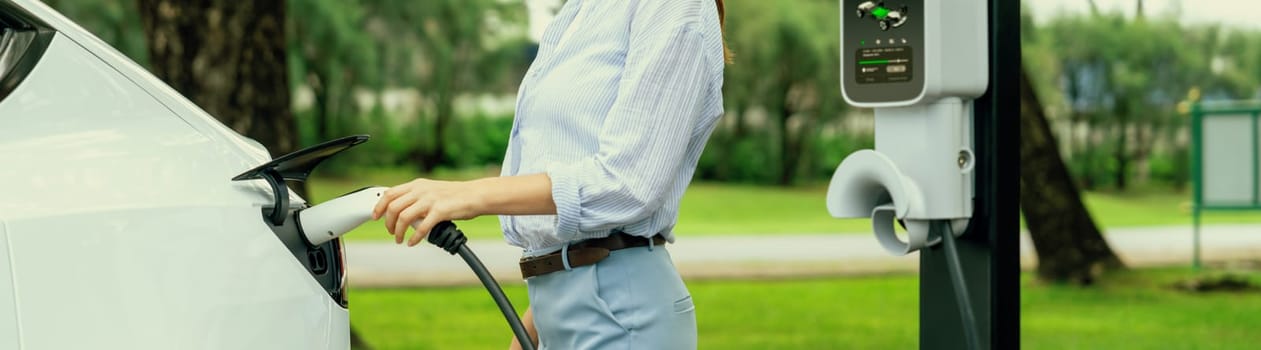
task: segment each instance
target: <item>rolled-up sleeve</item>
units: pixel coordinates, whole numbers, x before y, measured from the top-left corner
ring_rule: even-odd
[[[640,25],[657,27],[633,28],[625,66],[615,101],[600,130],[598,153],[572,162],[552,165],[546,170],[552,182],[552,194],[557,210],[556,233],[559,238],[569,239],[580,233],[612,229],[646,218],[662,207],[664,199],[685,163],[684,158],[703,111],[703,98],[714,75],[709,69],[704,35],[689,21],[655,22],[646,17]]]

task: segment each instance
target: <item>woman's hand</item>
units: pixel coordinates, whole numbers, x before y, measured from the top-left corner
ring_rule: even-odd
[[[466,182],[438,181],[418,178],[414,180],[388,189],[373,209],[373,220],[385,218],[384,224],[388,232],[395,236],[396,244],[402,244],[408,225],[420,221],[415,227],[416,232],[408,242],[408,246],[415,246],[424,238],[437,223],[449,220],[461,220],[470,219],[483,214],[481,193],[472,181]]]
[[[557,212],[551,196],[551,182],[548,175],[541,173],[531,175],[492,177],[469,181],[438,181],[426,179],[417,179],[388,189],[373,209],[373,220],[385,218],[385,227],[395,238],[396,243],[402,243],[408,226],[420,220],[414,228],[418,231],[408,242],[410,247],[418,244],[438,222],[452,220],[466,220],[482,215],[551,215]]]

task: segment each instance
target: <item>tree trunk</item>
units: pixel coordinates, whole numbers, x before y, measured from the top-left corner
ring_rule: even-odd
[[[1021,206],[1038,258],[1037,275],[1043,280],[1075,283],[1085,285],[1091,284],[1102,272],[1111,269],[1123,268],[1123,264],[1110,248],[1082,202],[1079,191],[1070,176],[1061,158],[1041,104],[1033,90],[1027,74],[1022,69],[1021,86]]]
[[[782,186],[786,186],[791,185],[793,180],[796,176],[795,172],[798,154],[793,143],[794,137],[793,132],[790,127],[790,122],[794,112],[788,105],[787,89],[785,89],[783,101],[780,105],[778,124],[780,135],[780,168],[778,184]]]
[[[329,135],[328,128],[329,121],[328,114],[328,110],[330,95],[329,91],[328,80],[324,74],[314,73],[319,70],[313,70],[313,73],[309,73],[306,80],[309,88],[311,89],[313,101],[312,106],[312,114],[315,124],[314,136],[316,140],[327,140]]]
[[[1114,173],[1114,183],[1118,191],[1123,191],[1127,189],[1128,185],[1128,169],[1130,166],[1130,159],[1128,151],[1130,123],[1128,121],[1128,109],[1119,109],[1117,116],[1119,120],[1116,129],[1118,129],[1118,134],[1116,138],[1116,147],[1114,151],[1114,161],[1116,162],[1117,168]]]
[[[220,121],[238,132],[263,144],[275,157],[298,150],[296,126],[290,110],[290,93],[288,85],[285,46],[285,3],[281,1],[244,2],[223,0],[176,1],[172,0],[139,0],[139,10],[148,45],[149,59],[153,73]],[[293,189],[305,196],[305,187],[298,183]]]
[[[1134,178],[1131,180],[1131,184],[1141,186],[1148,184],[1151,176],[1150,159],[1151,150],[1154,144],[1153,137],[1151,129],[1154,128],[1154,124],[1149,122],[1136,125],[1133,145],[1135,145],[1131,157],[1132,166],[1135,170]]]
[[[448,82],[441,91],[437,93],[438,99],[433,134],[433,146],[430,153],[423,170],[426,172],[432,172],[440,165],[448,163],[447,157],[446,144],[448,133],[454,118],[454,94],[456,90],[455,81],[456,77],[450,77]]]
[[[177,0],[139,0],[139,10],[146,38],[153,73],[213,116],[239,133],[260,142],[276,157],[298,150],[299,145],[296,124],[290,109],[290,90],[288,85],[285,32],[285,1]],[[351,332],[352,347],[359,349],[369,348],[352,327]],[[305,184],[291,184],[291,188],[307,198]]]

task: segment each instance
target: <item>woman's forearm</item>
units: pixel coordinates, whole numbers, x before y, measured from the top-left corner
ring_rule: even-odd
[[[557,213],[552,199],[550,178],[545,174],[530,175],[487,178],[470,181],[439,181],[419,179],[395,186],[385,191],[373,210],[373,219],[385,219],[385,227],[395,238],[396,243],[402,243],[408,226],[413,226],[418,233],[408,240],[409,245],[416,245],[440,221],[469,219],[484,215],[544,215]]]
[[[485,178],[473,181],[468,184],[476,189],[475,211],[480,215],[551,215],[556,213],[556,207],[551,193],[552,182],[546,173],[539,174]]]

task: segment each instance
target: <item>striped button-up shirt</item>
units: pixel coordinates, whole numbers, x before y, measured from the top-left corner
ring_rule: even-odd
[[[609,236],[614,230],[645,237],[661,233],[672,242],[680,200],[693,175],[699,156],[723,109],[721,93],[725,63],[718,15],[714,0],[567,0],[542,37],[538,54],[519,89],[515,118],[501,174],[505,176],[544,173],[549,174],[557,215],[499,217],[507,242],[525,249],[527,256],[548,253],[574,241]]]

